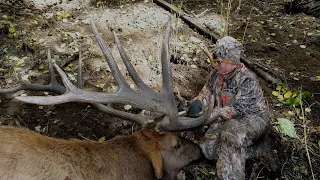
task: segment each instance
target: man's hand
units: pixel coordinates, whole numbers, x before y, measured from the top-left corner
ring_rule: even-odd
[[[189,107],[189,111],[188,113],[189,117],[198,117],[202,115],[203,113],[203,106],[200,100],[196,100],[194,101],[191,103],[190,103]]]
[[[217,108],[214,108],[210,115],[210,116],[207,121],[206,124],[211,124],[213,122],[219,122],[220,120],[220,118],[219,118],[221,114],[221,108],[215,107]]]

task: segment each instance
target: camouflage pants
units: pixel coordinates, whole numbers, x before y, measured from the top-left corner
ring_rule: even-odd
[[[269,114],[265,112],[257,115],[253,115],[247,116],[241,119],[233,119],[222,122],[213,123],[209,128],[206,133],[203,142],[199,145],[202,149],[203,153],[208,160],[218,159],[216,166],[217,172],[217,176],[222,179],[229,180],[245,180],[245,169],[246,151],[246,147],[253,145],[255,141],[264,135],[267,131],[269,127]]]

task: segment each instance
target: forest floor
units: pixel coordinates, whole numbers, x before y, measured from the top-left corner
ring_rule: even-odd
[[[249,160],[246,166],[246,178],[254,179],[320,179],[320,94],[319,90],[320,80],[320,19],[300,13],[296,14],[287,13],[282,2],[275,0],[267,0],[261,1],[251,0],[234,2],[231,6],[229,17],[227,3],[222,5],[219,1],[201,0],[169,1],[175,7],[179,8],[195,20],[214,31],[222,37],[227,33],[223,31],[228,21],[228,34],[236,38],[244,44],[246,57],[259,67],[273,75],[276,79],[281,80],[283,84],[275,85],[260,79],[271,112],[274,142],[272,149],[279,157],[280,166],[275,173],[264,163],[258,160]],[[18,84],[18,71],[24,81],[36,84],[49,84],[49,78],[47,63],[47,51],[50,47],[53,60],[66,71],[69,78],[74,82],[77,75],[79,51],[82,51],[84,62],[83,69],[85,90],[113,92],[117,86],[108,66],[102,62],[103,56],[89,26],[89,16],[93,18],[104,39],[108,43],[121,71],[127,80],[132,84],[115,46],[111,30],[115,30],[126,51],[143,81],[155,90],[161,89],[161,70],[159,63],[162,36],[169,12],[151,1],[121,1],[103,0],[90,3],[83,0],[63,1],[48,5],[39,5],[40,0],[35,3],[19,1],[0,4],[0,88],[12,88]],[[96,109],[89,104],[79,103],[68,103],[52,106],[33,105],[12,101],[2,97],[0,101],[0,124],[26,127],[48,136],[67,139],[72,138],[98,140],[102,137],[111,138],[117,135],[129,134],[140,127],[137,124],[111,116]],[[206,56],[199,46],[204,43],[212,52],[214,43],[189,26],[182,20],[172,15],[173,28],[170,45],[174,83],[185,99],[190,100],[197,95],[206,81],[209,67]],[[180,179],[214,179],[215,163],[202,159],[186,168],[180,173]],[[201,138],[203,127],[193,131],[179,133],[193,139]],[[39,93],[20,91],[19,95],[34,94],[43,95],[49,92]],[[285,126],[281,123],[283,119],[289,120],[295,127]],[[289,103],[290,98],[295,102],[302,100],[303,104]],[[309,97],[301,96],[311,93]]]

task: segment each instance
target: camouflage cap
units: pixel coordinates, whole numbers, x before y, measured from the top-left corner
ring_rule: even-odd
[[[213,54],[214,54],[214,56],[222,58],[226,60],[234,62],[238,64],[240,63],[240,55],[243,50],[243,45],[235,39],[234,38],[229,36],[225,36],[217,41],[216,43],[216,47]]]

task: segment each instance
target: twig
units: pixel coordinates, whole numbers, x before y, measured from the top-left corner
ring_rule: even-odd
[[[246,27],[245,28],[242,40],[242,45],[244,43],[244,39],[247,31],[247,29],[249,22],[250,18],[253,8],[251,8],[249,15],[247,19]]]
[[[266,166],[262,167],[260,171],[258,173],[255,179],[256,180],[258,179],[260,174],[265,167]]]
[[[239,4],[237,8],[237,10],[240,10],[241,6],[241,0],[239,0]]]
[[[229,33],[229,27],[230,13],[232,5],[232,0],[228,0],[227,16],[226,30],[227,36]]]
[[[306,123],[305,117],[302,104],[301,102],[300,107],[302,111],[303,122],[304,136],[304,141],[306,153],[310,168],[313,180],[315,180],[315,179],[312,166],[311,160],[308,148],[307,139]],[[301,89],[300,91],[300,97],[301,95]]]
[[[214,58],[213,58],[211,53],[210,53],[208,49],[205,45],[206,44],[202,44],[201,47],[204,52],[208,57],[210,61],[210,63],[214,68]]]
[[[197,15],[199,17],[203,15],[207,12],[211,10],[212,9],[207,9],[201,13]]]

